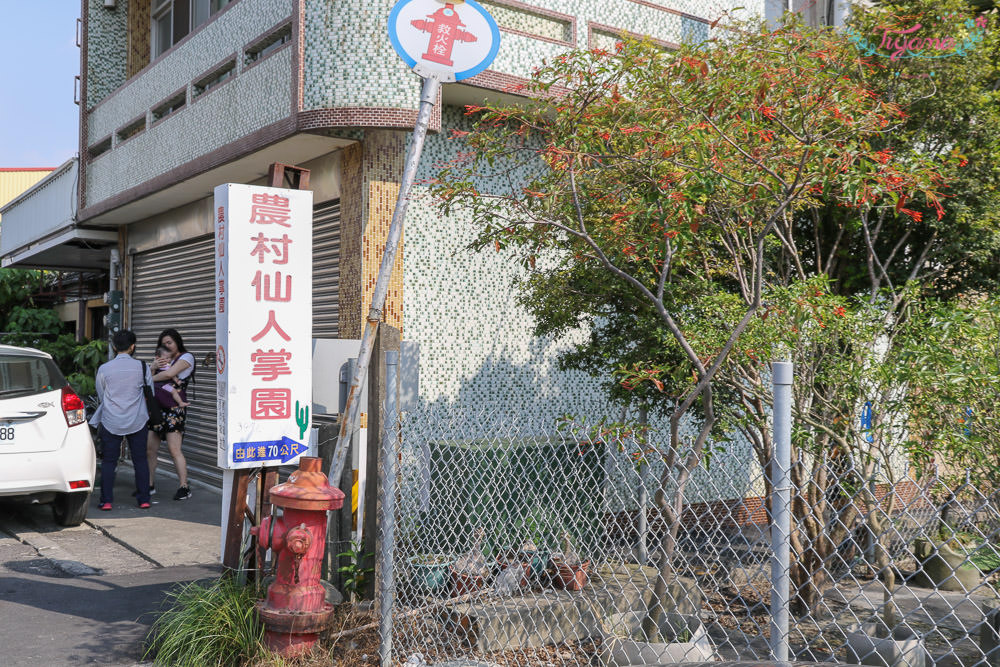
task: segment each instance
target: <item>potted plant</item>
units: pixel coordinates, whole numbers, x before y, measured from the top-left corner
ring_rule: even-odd
[[[426,553],[428,554],[418,554],[409,558],[407,562],[410,566],[412,575],[411,580],[414,589],[431,594],[438,593],[445,589],[449,581],[448,577],[449,569],[455,561],[454,557],[444,554]]]
[[[537,550],[532,542],[528,541],[523,543],[518,547],[511,547],[499,550],[496,556],[496,564],[501,576],[507,570],[513,571],[515,575],[506,575],[505,580],[519,588],[525,588],[529,587],[533,572],[533,563],[536,558]]]
[[[471,550],[457,559],[451,567],[451,575],[453,587],[453,596],[461,596],[481,590],[486,587],[486,581],[491,573],[491,569],[487,564],[482,551],[482,544],[485,533],[483,527],[477,527],[473,533],[474,542]]]
[[[556,544],[559,537],[565,530],[560,518],[539,499],[530,508],[520,521],[519,530],[524,539],[520,549],[522,559],[530,564],[531,574],[535,580],[541,580],[542,576],[548,569],[553,548]]]
[[[563,536],[563,552],[553,555],[551,559],[555,570],[554,582],[557,586],[566,590],[577,591],[582,590],[588,581],[589,560],[584,561],[573,547],[569,533],[565,532]]]

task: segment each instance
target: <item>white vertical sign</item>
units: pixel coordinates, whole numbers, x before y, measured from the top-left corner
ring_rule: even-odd
[[[216,338],[217,348],[218,465],[225,469],[245,468],[292,463],[308,451],[312,396],[312,192],[225,183],[215,189]]]

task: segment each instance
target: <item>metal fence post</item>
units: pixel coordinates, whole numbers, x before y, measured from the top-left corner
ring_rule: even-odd
[[[392,616],[395,594],[394,569],[394,533],[396,517],[396,471],[397,457],[396,446],[398,438],[399,419],[397,408],[397,396],[399,352],[394,350],[385,351],[386,387],[385,414],[383,423],[379,472],[379,517],[377,575],[376,594],[378,598],[380,617],[379,622],[380,646],[379,650],[380,664],[384,667],[392,666],[392,635],[393,629]]]
[[[789,654],[790,539],[791,522],[790,517],[791,489],[790,474],[791,444],[791,389],[793,377],[793,364],[789,362],[772,362],[774,459],[771,464],[772,500],[771,544],[772,548],[771,571],[771,621],[770,644],[773,661],[787,662]]]

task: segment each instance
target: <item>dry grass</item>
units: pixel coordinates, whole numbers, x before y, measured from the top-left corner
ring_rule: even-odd
[[[291,660],[272,655],[252,663],[249,667],[360,667],[373,667],[378,664],[379,641],[377,627],[334,640],[329,639],[343,631],[373,623],[377,620],[371,613],[346,605],[340,605],[331,623],[331,628],[321,639],[320,645],[308,656]],[[429,626],[437,624],[426,618],[397,620],[395,631],[396,639],[394,657],[394,664],[402,665],[410,654],[420,652],[429,663],[464,657],[472,657],[472,652],[457,634],[445,632],[429,633]],[[586,643],[513,650],[474,656],[477,659],[504,667],[577,667],[590,664],[599,647],[594,641]]]

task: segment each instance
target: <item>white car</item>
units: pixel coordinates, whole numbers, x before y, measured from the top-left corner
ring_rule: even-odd
[[[49,354],[35,349],[0,345],[0,499],[13,498],[30,502],[51,503],[57,523],[66,526],[77,526],[85,519],[95,478],[96,456],[93,440],[85,418],[85,406],[81,399],[71,388]]]

